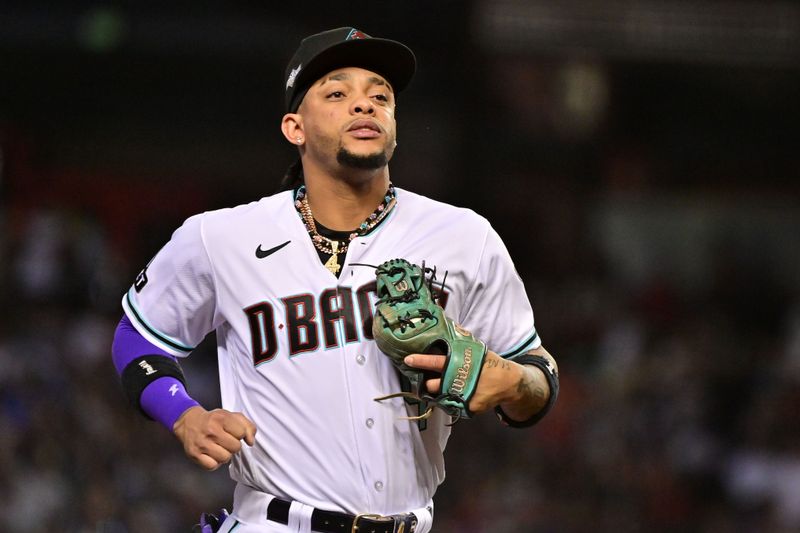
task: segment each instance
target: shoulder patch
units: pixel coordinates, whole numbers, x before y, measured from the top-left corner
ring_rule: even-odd
[[[146,272],[148,270],[146,266],[137,276],[134,283],[134,288],[137,293],[140,293],[147,283],[148,279]]]

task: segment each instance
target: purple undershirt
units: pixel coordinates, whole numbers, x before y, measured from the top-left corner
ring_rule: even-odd
[[[171,431],[178,418],[189,408],[200,404],[189,396],[185,388],[180,381],[173,377],[169,376],[157,379],[148,385],[142,392],[140,396],[140,405],[145,413]],[[165,351],[151,343],[140,334],[124,314],[117,327],[112,347],[113,361],[117,371],[121,375],[125,367],[136,358],[147,355],[168,357],[174,361],[177,360]]]

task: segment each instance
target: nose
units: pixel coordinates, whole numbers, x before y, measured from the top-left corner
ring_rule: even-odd
[[[361,95],[354,100],[352,105],[351,110],[353,114],[358,114],[373,115],[375,112],[375,108],[373,102],[365,95]]]

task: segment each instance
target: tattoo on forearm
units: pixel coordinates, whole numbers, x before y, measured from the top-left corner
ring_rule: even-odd
[[[498,367],[504,369],[510,369],[511,367],[510,363],[503,359],[487,359],[485,363],[484,363],[487,368],[491,368]]]
[[[546,402],[546,390],[542,387],[536,384],[535,379],[526,371],[521,378],[517,385],[517,391],[521,396],[523,402],[533,404],[541,408]]]

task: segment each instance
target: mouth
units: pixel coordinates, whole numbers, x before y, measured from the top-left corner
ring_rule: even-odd
[[[352,123],[347,130],[347,132],[360,139],[369,139],[376,138],[382,135],[383,131],[375,122],[365,119],[359,119]]]

